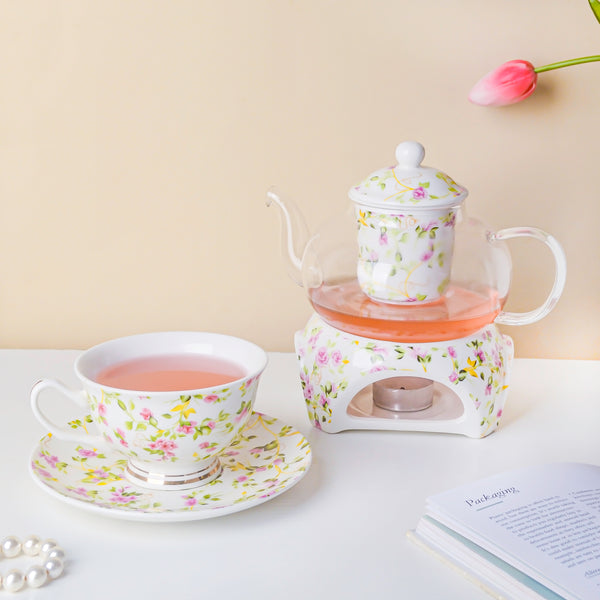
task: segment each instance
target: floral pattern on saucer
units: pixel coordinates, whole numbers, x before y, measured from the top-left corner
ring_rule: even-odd
[[[118,518],[155,521],[178,521],[204,519],[239,511],[264,502],[288,489],[303,477],[311,463],[311,451],[309,443],[300,432],[270,416],[254,411],[248,423],[230,447],[219,456],[224,470],[218,478],[202,486],[186,490],[151,490],[132,483],[123,476],[128,461],[112,451],[60,440],[50,434],[43,437],[32,453],[30,471],[34,480],[49,494],[75,506]],[[69,424],[75,428],[84,427],[82,421],[74,421]]]

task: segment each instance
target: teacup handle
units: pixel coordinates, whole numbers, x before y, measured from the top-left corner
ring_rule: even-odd
[[[75,390],[68,387],[58,380],[52,379],[44,379],[37,382],[32,388],[30,398],[32,411],[39,422],[47,428],[54,435],[61,440],[71,441],[88,445],[98,445],[107,443],[101,435],[84,434],[56,424],[49,418],[44,413],[40,405],[39,399],[41,392],[47,389],[55,389],[66,396],[81,408],[89,408],[89,406],[85,392],[82,390]]]
[[[553,309],[561,295],[565,285],[566,277],[566,257],[563,249],[555,238],[542,230],[531,227],[514,227],[504,229],[488,234],[489,241],[500,241],[520,237],[532,237],[544,243],[552,252],[555,262],[555,277],[553,286],[546,300],[536,309],[521,313],[501,311],[495,319],[495,323],[510,325],[525,325],[533,323],[543,318]]]

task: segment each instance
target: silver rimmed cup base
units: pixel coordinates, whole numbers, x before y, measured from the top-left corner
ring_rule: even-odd
[[[222,471],[222,466],[218,458],[215,458],[201,469],[184,473],[173,472],[165,473],[152,472],[140,466],[140,464],[133,460],[129,460],[125,472],[125,477],[132,483],[138,486],[158,490],[179,490],[195,488],[206,484],[219,477]]]

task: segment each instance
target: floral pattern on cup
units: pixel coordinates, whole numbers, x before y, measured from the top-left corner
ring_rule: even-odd
[[[117,453],[57,439],[49,434],[43,438],[32,456],[30,467],[35,479],[62,497],[85,504],[94,509],[120,512],[124,518],[152,518],[168,520],[182,520],[206,518],[256,505],[283,492],[299,480],[309,468],[311,460],[310,444],[299,431],[268,415],[254,412],[234,443],[220,456],[224,471],[217,479],[195,489],[179,491],[166,490],[150,490],[133,485],[123,476],[127,461]],[[71,428],[86,429],[91,417],[71,422]]]
[[[388,374],[421,376],[439,382],[452,389],[458,390],[464,381],[468,385],[470,406],[465,407],[472,417],[477,436],[483,437],[497,429],[503,409],[508,385],[508,366],[513,356],[512,339],[499,333],[495,326],[489,325],[473,335],[447,343],[406,344],[371,340],[350,335],[325,324],[317,315],[313,315],[304,329],[296,335],[296,348],[300,365],[300,381],[310,422],[317,428],[327,431],[340,431],[335,419],[345,417],[350,397],[344,393],[350,389],[354,395],[362,388]]]
[[[152,409],[144,403],[150,396],[111,391],[100,388],[97,394],[86,392],[91,413],[91,420],[96,422],[105,440],[130,457],[153,462],[176,462],[180,460],[175,454],[180,448],[187,446],[193,462],[204,461],[219,453],[223,448],[222,438],[234,438],[244,426],[250,416],[258,382],[257,377],[243,383],[236,392],[230,387],[216,388],[207,392],[190,395],[175,395],[162,401],[161,410]]]
[[[423,302],[435,300],[443,294],[449,282],[454,243],[454,233],[456,210],[445,209],[438,211],[395,213],[391,214],[376,210],[370,210],[359,205],[356,209],[358,228],[358,253],[357,276],[362,290],[373,299],[394,303]]]

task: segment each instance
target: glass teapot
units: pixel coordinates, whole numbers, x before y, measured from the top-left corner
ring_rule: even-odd
[[[310,235],[297,206],[271,189],[267,195],[267,204],[275,203],[281,209],[283,253],[292,278],[307,289],[309,299],[316,312],[329,324],[344,331],[365,337],[400,342],[430,342],[464,337],[493,322],[511,325],[531,324],[547,315],[559,299],[565,284],[566,262],[563,250],[554,237],[537,228],[515,227],[493,232],[481,222],[466,215],[464,204],[468,191],[443,172],[423,165],[424,149],[418,142],[406,141],[396,148],[396,165],[376,171],[348,192],[352,204],[345,213],[322,225],[314,235]],[[555,263],[555,280],[548,297],[538,308],[524,313],[504,312],[511,281],[512,262],[505,240],[517,237],[532,237],[544,243],[552,252]]]

